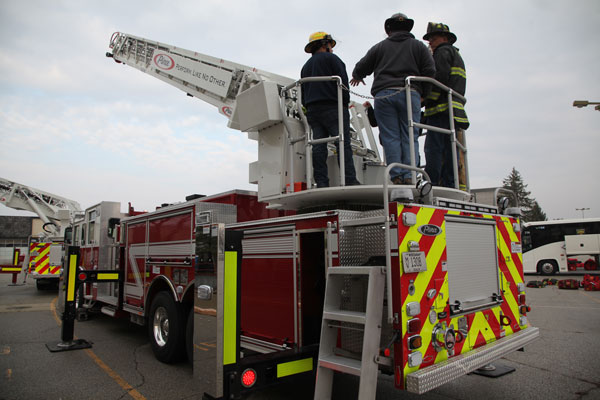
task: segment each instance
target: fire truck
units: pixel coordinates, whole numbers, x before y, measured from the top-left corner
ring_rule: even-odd
[[[125,316],[135,323],[146,325],[153,352],[158,360],[169,363],[188,357],[193,364],[194,377],[206,399],[237,398],[253,390],[311,374],[316,377],[314,399],[331,398],[334,372],[359,376],[358,399],[374,399],[379,373],[394,375],[396,388],[421,394],[487,365],[537,339],[540,331],[529,324],[522,265],[520,212],[498,188],[490,194],[488,202],[477,202],[469,186],[465,146],[456,141],[452,117],[450,134],[453,142],[455,188],[432,187],[425,171],[414,164],[401,166],[411,171],[414,185],[393,185],[388,179],[390,167],[383,162],[362,104],[351,102],[352,154],[344,154],[342,127],[338,137],[314,140],[300,103],[302,86],[306,81],[338,82],[338,110],[342,113],[341,79],[334,76],[295,80],[236,63],[127,34],[114,33],[107,56],[157,78],[216,107],[230,128],[241,130],[258,144],[258,160],[249,165],[249,182],[257,184],[257,192],[235,191],[209,196],[191,196],[179,204],[164,205],[151,212],[120,214],[118,204],[103,202],[85,211],[85,218],[74,225],[73,237],[83,254],[80,268],[114,269],[122,276],[120,282],[96,283],[84,290],[88,301],[110,316]],[[312,179],[311,148],[317,143],[327,143],[329,151],[328,167],[331,187],[316,189]],[[337,165],[352,156],[361,186],[345,186],[344,169]],[[454,95],[450,89],[429,78],[408,77],[406,87],[417,81],[427,81]],[[416,128],[436,129],[413,121],[408,117],[411,137]],[[461,158],[466,170],[459,187],[458,171]]]
[[[64,232],[81,210],[80,205],[75,201],[28,186],[2,178],[0,178],[0,203],[10,208],[32,212],[38,215],[43,224],[42,228],[44,232],[38,236],[29,237],[29,251],[25,252],[24,268],[27,274],[36,280],[36,288],[41,289],[57,284],[62,270],[62,259],[64,251]]]

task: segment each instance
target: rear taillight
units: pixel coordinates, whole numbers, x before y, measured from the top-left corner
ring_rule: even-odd
[[[244,387],[249,388],[253,386],[256,382],[257,376],[256,371],[250,368],[245,370],[242,374],[241,378],[241,382]]]

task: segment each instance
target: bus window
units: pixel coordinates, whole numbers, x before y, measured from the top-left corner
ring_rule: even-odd
[[[522,243],[523,247],[521,251],[526,252],[532,249],[532,246],[531,233],[528,229],[523,232],[522,239]]]

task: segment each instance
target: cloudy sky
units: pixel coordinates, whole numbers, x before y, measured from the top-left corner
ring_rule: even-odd
[[[600,4],[599,0],[549,1],[534,0],[482,1],[316,1],[284,2],[271,0],[125,1],[64,1],[2,0],[0,10],[0,177],[73,199],[86,208],[102,200],[121,201],[123,211],[129,201],[138,209],[152,210],[161,203],[179,202],[190,193],[213,194],[235,188],[255,190],[248,182],[248,164],[257,158],[256,142],[248,140],[244,133],[226,128],[226,119],[213,107],[135,69],[117,64],[105,57],[112,32],[121,31],[295,78],[308,56],[302,51],[310,33],[322,29],[332,34],[338,43],[334,51],[345,61],[348,73],[372,45],[384,38],[383,21],[393,13],[403,12],[415,20],[414,35],[421,40],[429,20],[449,24],[467,66],[467,111],[472,125],[467,132],[471,187],[499,186],[514,166],[550,219],[581,217],[576,208],[586,208],[585,217],[600,217],[600,110],[572,108],[573,99],[600,101]],[[368,95],[372,79],[357,90]],[[0,214],[12,214],[11,210],[0,206]]]

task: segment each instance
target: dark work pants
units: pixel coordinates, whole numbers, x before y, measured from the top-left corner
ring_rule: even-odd
[[[339,134],[338,117],[338,109],[337,105],[326,104],[322,105],[308,106],[307,119],[313,133],[313,139],[318,139],[336,136]],[[318,187],[329,187],[329,180],[327,166],[327,143],[313,145],[312,153],[312,159],[314,179]],[[352,155],[350,131],[349,130],[349,112],[346,107],[343,112],[344,146],[345,176],[345,185],[351,185],[357,183],[355,170]],[[338,166],[339,164],[339,148],[338,150]],[[337,148],[339,143],[335,142]]]
[[[453,165],[452,154],[452,144],[450,135],[438,132],[431,131],[427,131],[424,149],[426,160],[426,166],[425,170],[431,179],[431,183],[435,186],[454,187]],[[446,113],[439,113],[427,117],[426,124],[446,129],[450,129],[449,115]]]

